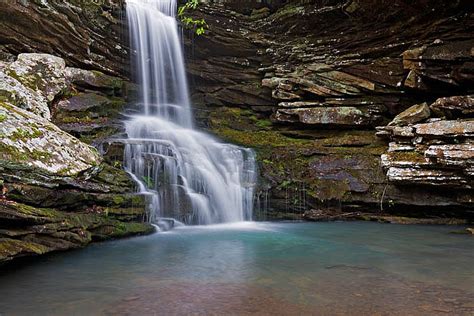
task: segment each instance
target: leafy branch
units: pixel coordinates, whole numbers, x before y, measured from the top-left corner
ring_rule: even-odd
[[[196,34],[200,35],[204,34],[209,27],[204,19],[195,19],[187,15],[188,12],[197,9],[199,4],[199,0],[190,0],[178,8],[178,16],[184,26],[188,29],[194,29]]]
[[[148,189],[152,189],[154,186],[154,182],[152,178],[147,176],[142,176],[142,180],[145,184]]]

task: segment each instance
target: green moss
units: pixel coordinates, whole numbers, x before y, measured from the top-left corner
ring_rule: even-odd
[[[32,242],[20,240],[11,239],[7,238],[0,238],[0,262],[3,261],[9,260],[16,256],[20,255],[29,254],[34,254],[38,255],[43,254],[49,251],[49,248],[43,245]]]
[[[105,127],[103,128],[102,128],[97,131],[89,133],[90,134],[83,133],[80,135],[78,135],[79,140],[87,144],[91,144],[95,141],[108,138],[114,135],[118,132],[118,129],[114,127]]]
[[[214,130],[216,134],[228,141],[245,146],[250,147],[282,147],[295,145],[296,146],[306,144],[308,144],[308,141],[289,138],[284,136],[277,132],[271,131],[253,131],[249,132],[236,130],[229,128],[218,128]]]
[[[114,195],[113,198],[113,203],[117,205],[119,205],[124,204],[125,200],[125,198],[123,196],[119,195]]]
[[[17,71],[15,71],[11,69],[10,69],[5,73],[9,76],[15,79],[16,80],[21,82],[21,78],[20,77],[16,72]]]
[[[7,115],[2,113],[0,113],[0,123],[6,121],[7,117]]]
[[[67,124],[72,123],[89,123],[93,122],[93,118],[92,120],[89,116],[80,117],[74,116],[66,116],[68,117],[64,117],[59,120],[56,120],[56,122],[58,122]]]
[[[423,163],[427,162],[423,154],[415,151],[407,151],[405,152],[393,152],[389,153],[390,159],[390,160],[395,161],[409,161],[415,163]]]
[[[1,160],[14,161],[24,161],[29,159],[29,157],[27,153],[21,151],[17,148],[13,146],[7,145],[4,143],[0,143],[0,158]]]
[[[333,200],[340,200],[347,196],[350,192],[350,187],[348,181],[342,181],[327,179],[313,179],[309,184],[308,194],[314,198],[322,201]]]
[[[105,239],[124,237],[134,235],[138,235],[149,234],[155,231],[155,229],[152,225],[147,223],[125,222],[111,220],[98,227],[92,230],[92,238],[95,240],[107,240]]]
[[[102,86],[110,87],[111,88],[115,90],[119,90],[121,89],[123,85],[123,81],[119,78],[106,75],[100,71],[92,70],[95,76],[95,80]]]
[[[261,183],[262,188],[270,187],[273,200],[284,199],[291,205],[299,206],[300,190],[304,188],[307,198],[315,203],[329,201],[353,201],[355,195],[367,195],[364,199],[377,201],[376,197],[372,197],[372,190],[379,190],[377,186],[367,186],[371,183],[384,180],[384,174],[380,167],[380,155],[386,152],[386,144],[375,136],[373,130],[344,130],[292,129],[292,126],[272,125],[268,118],[261,118],[260,114],[248,110],[223,107],[209,112],[210,130],[219,137],[229,142],[252,148],[256,151],[259,171],[262,176]],[[318,171],[320,165],[322,169]]]
[[[43,136],[43,133],[37,128],[32,128],[31,131],[26,130],[21,128],[18,128],[11,134],[10,139],[14,141],[25,141],[29,139],[36,138]]]
[[[295,4],[288,4],[280,9],[272,15],[272,18],[276,20],[281,19],[283,19],[287,17],[304,13],[304,7],[298,6],[293,5]]]
[[[49,160],[53,157],[52,153],[44,151],[34,150],[30,152],[30,157],[34,159],[34,160],[43,161]]]
[[[258,120],[255,125],[261,128],[266,128],[272,126],[272,122],[269,120],[264,119],[262,120]]]
[[[0,238],[0,262],[12,259],[19,256],[41,254],[51,251],[85,246],[93,240],[103,240],[140,234],[146,234],[154,232],[154,227],[148,223],[138,222],[128,222],[141,218],[143,214],[143,208],[107,208],[95,207],[82,213],[61,212],[54,209],[44,208],[38,208],[6,200],[0,200],[0,206],[4,215],[8,216],[9,220],[18,223],[20,228],[9,228],[12,238],[23,238],[27,232],[27,240]],[[41,225],[42,230],[39,235],[36,230],[30,228]]]

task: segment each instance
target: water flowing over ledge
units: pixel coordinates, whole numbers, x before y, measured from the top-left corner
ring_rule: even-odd
[[[182,51],[175,14],[177,7],[177,0],[128,0],[127,5],[127,14],[129,22],[132,53],[132,66],[141,87],[141,99],[140,113],[131,117],[125,124],[129,141],[125,147],[124,166],[140,185],[140,192],[150,194],[150,222],[158,222],[161,217],[174,218],[185,223],[208,224],[252,220],[253,199],[256,176],[255,156],[252,150],[221,142],[210,136],[194,129]]]

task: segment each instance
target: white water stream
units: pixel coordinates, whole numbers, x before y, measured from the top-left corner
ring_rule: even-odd
[[[162,218],[173,218],[186,223],[207,224],[252,220],[253,198],[256,179],[255,157],[253,151],[233,145],[223,143],[207,134],[194,129],[182,49],[182,43],[178,34],[178,27],[175,15],[177,8],[177,0],[127,0],[127,12],[131,42],[132,62],[141,91],[140,114],[134,115],[125,122],[128,139],[125,146],[124,167],[139,183],[141,192],[150,195],[150,221],[157,222]]]

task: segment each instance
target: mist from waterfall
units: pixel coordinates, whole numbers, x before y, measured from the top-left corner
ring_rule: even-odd
[[[194,129],[182,49],[176,18],[177,0],[127,0],[127,14],[130,32],[132,61],[137,82],[140,86],[140,96],[139,113],[132,115],[125,123],[128,138],[125,142],[124,167],[135,179],[139,184],[141,192],[149,195],[150,207],[150,221],[158,222],[160,218],[173,218],[186,223],[203,224],[244,221],[252,219],[253,199],[256,176],[255,156],[252,150],[224,143],[204,133]]]

